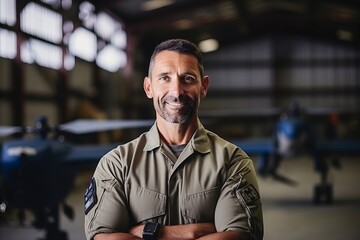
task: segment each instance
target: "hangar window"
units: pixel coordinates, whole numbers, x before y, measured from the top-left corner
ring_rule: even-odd
[[[96,42],[96,35],[92,32],[84,28],[79,27],[75,30],[70,37],[69,46],[70,53],[85,60],[90,61],[90,62],[95,60],[96,56],[97,43]]]
[[[115,21],[107,14],[103,12],[100,12],[97,16],[95,24],[95,30],[97,34],[101,37],[106,40],[109,40],[112,35],[119,26],[119,24]]]
[[[114,72],[121,68],[125,66],[127,62],[127,58],[124,49],[126,46],[126,35],[118,21],[117,23],[111,16],[104,12],[100,12],[97,16],[95,23],[95,31],[101,40],[98,45],[98,54],[96,59],[96,63],[98,66],[111,72]]]
[[[58,8],[62,7],[65,10],[67,10],[71,8],[72,4],[72,0],[41,0],[41,1],[54,7],[54,8]]]
[[[0,29],[0,57],[2,57],[10,59],[14,59],[16,55],[16,35],[14,32],[3,29]]]
[[[21,60],[26,63],[37,63],[38,65],[54,69],[60,69],[62,65],[62,49],[58,46],[34,39],[28,39],[22,43],[21,48]]]
[[[120,22],[107,13],[102,11],[96,14],[95,11],[95,6],[89,2],[85,1],[79,5],[79,18],[82,22],[82,26],[95,34],[97,42],[93,49],[89,47],[80,50],[80,47],[73,46],[73,44],[78,45],[77,41],[70,41],[69,44],[70,52],[83,59],[91,62],[90,58],[84,58],[84,56],[93,56],[93,50],[98,51],[95,56],[96,60],[95,61],[98,66],[110,72],[115,72],[126,65],[127,61],[127,57],[124,50],[126,47],[126,34],[121,25]],[[87,35],[84,30],[84,36]],[[79,44],[82,44],[80,40]]]
[[[28,3],[22,11],[20,15],[20,22],[21,28],[24,32],[40,38],[57,44],[61,43],[62,37],[62,18],[60,14],[41,6],[34,3]]]
[[[125,52],[111,45],[107,45],[109,46],[104,47],[99,53],[96,59],[96,62],[98,66],[107,70],[111,72],[115,72],[116,71],[120,68],[125,67],[126,63],[127,63],[126,56]]]
[[[16,56],[16,33],[7,29],[0,28],[0,57],[11,59],[14,59]],[[16,22],[16,4],[15,0],[0,0],[0,23],[9,26],[14,26]]]
[[[0,46],[0,57],[14,59],[18,53],[21,60],[26,63],[35,64],[55,69],[62,69],[71,70],[75,65],[75,57],[91,62],[108,71],[115,72],[124,67],[127,62],[127,56],[125,50],[127,44],[126,39],[126,34],[120,22],[109,14],[103,11],[97,12],[95,7],[92,3],[85,1],[81,2],[76,16],[67,15],[66,20],[60,13],[61,10],[67,10],[72,7],[72,0],[40,0],[42,2],[30,1],[21,9],[19,18],[20,32],[26,38],[20,38],[20,52],[17,53],[17,33],[15,28],[16,22],[16,0],[0,0],[0,39],[2,44]],[[82,25],[75,28],[73,22],[77,22],[71,18],[78,18]],[[5,29],[1,25],[6,25]],[[108,61],[110,57],[113,61]]]
[[[116,46],[123,49],[126,47],[127,42],[126,37],[126,33],[120,27],[111,37],[111,43]]]
[[[0,0],[0,23],[12,26],[16,23],[16,7],[15,0]]]
[[[95,6],[92,4],[86,1],[84,2],[83,2],[79,5],[79,9],[78,18],[82,21],[82,25],[87,28],[89,29],[93,29],[96,16],[95,15]]]

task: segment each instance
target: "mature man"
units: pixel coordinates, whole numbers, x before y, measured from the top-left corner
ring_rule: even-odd
[[[158,45],[151,56],[148,75],[144,80],[144,89],[148,98],[152,99],[156,115],[156,121],[150,130],[129,143],[117,147],[105,155],[99,162],[85,196],[85,232],[87,239],[99,240],[104,239],[258,239],[263,238],[263,229],[262,208],[256,176],[252,161],[241,149],[204,128],[198,117],[198,110],[201,99],[205,98],[209,85],[209,78],[204,73],[201,53],[194,43],[181,39],[170,39]]]

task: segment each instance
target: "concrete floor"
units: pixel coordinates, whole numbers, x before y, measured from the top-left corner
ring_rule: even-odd
[[[319,182],[319,176],[314,173],[311,159],[307,158],[303,158],[291,159],[284,161],[278,172],[297,182],[297,186],[288,186],[269,178],[263,179],[259,177],[259,183],[263,202],[265,233],[264,239],[269,240],[276,240],[280,239],[293,240],[321,239],[334,240],[342,239],[351,240],[360,239],[360,186],[360,157],[355,158],[346,158],[342,159],[342,169],[339,171],[335,170],[331,171],[330,177],[334,185],[334,203],[331,205],[319,205],[315,206],[312,202],[313,192],[314,185]],[[62,216],[61,221],[61,228],[67,231],[69,236],[69,240],[84,240],[83,227],[83,194],[90,174],[86,172],[78,175],[74,190],[67,200],[69,204],[75,207],[75,221],[70,221]],[[41,238],[45,233],[31,228],[20,228],[13,225],[9,226],[0,226],[0,239],[13,240],[20,240],[24,239],[28,240]]]

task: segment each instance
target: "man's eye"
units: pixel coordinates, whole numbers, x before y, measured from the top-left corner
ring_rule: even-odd
[[[159,79],[161,81],[165,81],[169,79],[168,76],[160,76]]]
[[[184,76],[184,81],[188,83],[192,83],[196,81],[196,78],[192,76],[188,75],[186,76]]]

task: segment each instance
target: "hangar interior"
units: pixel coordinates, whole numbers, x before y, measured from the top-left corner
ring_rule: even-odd
[[[154,115],[152,103],[143,92],[143,80],[146,75],[150,55],[155,45],[168,38],[186,38],[201,46],[204,53],[205,72],[210,78],[210,91],[200,107],[200,117],[218,120],[216,124],[209,124],[208,128],[227,138],[254,138],[271,136],[276,121],[294,99],[298,101],[305,116],[312,120],[318,134],[325,138],[328,122],[336,114],[336,134],[338,138],[360,140],[360,4],[353,0],[316,1],[294,0],[95,0],[82,1],[62,0],[0,0],[0,110],[0,126],[18,126],[33,125],[36,117],[40,115],[47,117],[51,126],[80,118],[103,119],[152,119]],[[104,135],[98,134],[93,138],[72,138],[74,142],[81,143],[90,141],[95,143],[118,142],[133,138],[138,132],[125,132]],[[205,49],[207,42],[213,49]],[[358,204],[356,214],[360,216]],[[8,139],[2,138],[0,143]]]
[[[196,43],[215,41],[218,50],[204,53],[204,67],[211,80],[210,91],[201,108],[204,116],[222,117],[224,121],[230,119],[241,124],[230,124],[232,128],[255,129],[239,137],[250,137],[270,129],[260,129],[258,123],[269,122],[270,127],[275,114],[284,110],[292,99],[297,99],[304,111],[309,112],[311,117],[324,121],[332,111],[339,113],[342,126],[340,134],[348,136],[359,132],[358,114],[359,98],[359,7],[351,1],[259,1],[161,1],[163,6],[155,1],[12,1],[2,1],[0,66],[2,79],[0,85],[2,114],[0,118],[1,125],[31,125],[37,115],[47,115],[51,124],[62,123],[78,117],[127,118],[153,118],[152,106],[143,93],[142,82],[147,73],[147,66],[151,52],[156,44],[167,38],[186,38]],[[101,59],[112,59],[108,53],[110,48],[115,48],[118,54],[113,60],[114,66],[102,67]]]

